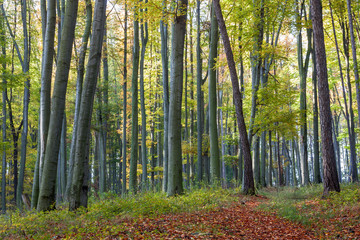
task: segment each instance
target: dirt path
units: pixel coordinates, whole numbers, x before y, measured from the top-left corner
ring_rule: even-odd
[[[104,231],[98,236],[92,236],[95,238],[99,237],[102,239],[315,239],[313,233],[307,230],[300,225],[278,217],[272,214],[266,213],[255,208],[262,200],[258,198],[252,198],[250,200],[211,211],[178,214],[165,216],[158,218],[146,218],[129,220],[119,219],[115,222],[108,223],[117,226],[117,230],[113,228]]]

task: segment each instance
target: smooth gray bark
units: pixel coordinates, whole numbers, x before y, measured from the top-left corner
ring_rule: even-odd
[[[55,199],[55,183],[56,179],[57,165],[61,133],[65,104],[65,99],[69,73],[72,51],[77,14],[78,4],[78,0],[68,0],[66,7],[66,15],[64,19],[64,32],[63,30],[61,36],[60,50],[57,61],[57,66],[53,93],[48,135],[45,154],[43,173],[41,180],[39,200],[37,207],[37,211],[42,211],[49,210],[54,207]]]
[[[349,23],[351,42],[352,50],[353,62],[353,66],[355,78],[356,91],[357,101],[357,109],[359,113],[360,111],[360,85],[359,80],[360,82],[357,63],[357,61],[356,46],[354,34],[353,20],[351,6],[351,0],[347,0],[347,6]],[[356,154],[355,156],[353,152],[353,157],[351,157],[350,166],[350,178],[352,182],[356,182],[360,179],[358,179],[358,174],[356,160]],[[360,125],[360,114],[358,114],[359,122]],[[350,139],[350,141],[355,141],[354,139]],[[354,145],[354,143],[351,144]]]
[[[145,107],[144,74],[146,46],[148,41],[148,24],[146,20],[144,23],[144,19],[142,19],[141,28],[141,47],[140,70],[140,94],[141,116],[141,121],[142,119],[141,128],[141,141],[142,175],[142,191],[146,191],[148,187],[147,165],[148,161],[147,155],[146,138],[147,134],[146,133],[146,116]],[[145,9],[145,15],[147,11],[147,9]],[[147,2],[147,0],[145,0],[145,5]]]
[[[197,44],[196,48],[197,74],[197,182],[200,183],[203,179],[203,169],[202,148],[203,123],[202,121],[203,117],[202,115],[203,111],[202,88],[201,90],[202,80],[202,69],[201,46],[201,42],[200,35],[201,37],[200,22],[200,7],[201,1],[197,0]]]
[[[177,0],[177,9],[182,9],[177,14],[174,19],[172,27],[171,61],[171,72],[170,76],[171,82],[170,90],[169,115],[169,140],[169,158],[168,181],[167,195],[170,196],[183,193],[182,164],[181,137],[181,108],[182,100],[184,60],[184,49],[186,29],[187,0]]]
[[[102,45],[105,28],[106,16],[106,10],[107,0],[97,0],[95,3],[93,23],[88,62],[86,72],[80,106],[79,119],[79,124],[77,133],[76,148],[74,166],[73,179],[70,194],[69,209],[74,210],[81,206],[86,207],[86,203],[81,201],[81,192],[88,189],[88,185],[83,183],[89,160],[89,144],[90,134],[91,118],[97,81],[100,69]]]
[[[74,117],[74,121],[72,135],[72,139],[70,147],[69,165],[67,178],[67,182],[65,198],[67,199],[69,193],[72,180],[73,169],[75,154],[75,147],[76,139],[77,135],[76,134],[78,126],[78,118],[82,92],[84,75],[85,69],[85,60],[91,28],[92,14],[92,7],[91,0],[86,0],[86,23],[84,32],[82,38],[80,52],[78,62],[77,76],[76,89],[75,110]]]
[[[164,119],[164,126],[163,155],[163,191],[167,191],[168,177],[168,160],[169,156],[168,143],[168,133],[169,111],[169,69],[168,64],[169,66],[168,55],[168,25],[164,22],[163,18],[160,23],[161,41],[161,53],[162,67],[163,97]],[[166,1],[163,1],[163,13],[165,17],[166,10]]]
[[[23,105],[23,127],[21,135],[21,143],[20,164],[19,177],[16,192],[17,200],[16,198],[18,208],[21,208],[22,203],[22,199],[23,187],[25,175],[25,170],[27,146],[28,126],[29,119],[28,117],[29,113],[30,91],[30,77],[26,76],[25,84],[24,88]],[[26,75],[28,74],[30,62],[30,40],[28,32],[28,20],[27,18],[28,14],[27,0],[21,0],[21,10],[24,44],[23,62],[22,69],[23,73]]]
[[[139,21],[135,17],[134,24],[134,33],[133,60],[132,83],[132,116],[131,139],[131,152],[130,167],[129,184],[129,188],[130,192],[135,193],[137,192],[137,173],[138,151],[138,84],[139,62]]]
[[[209,65],[209,116],[210,150],[210,179],[213,184],[220,180],[220,163],[219,142],[218,138],[217,117],[217,96],[216,92],[217,78],[216,64],[218,52],[217,50],[218,46],[218,25],[215,13],[212,7],[211,20],[211,40],[210,44]]]

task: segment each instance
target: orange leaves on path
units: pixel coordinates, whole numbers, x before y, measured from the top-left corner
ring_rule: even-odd
[[[256,209],[256,207],[261,200],[259,197],[251,197],[246,202],[240,201],[237,203],[211,211],[200,211],[192,213],[171,214],[157,218],[123,219],[117,219],[114,221],[105,223],[98,227],[99,232],[95,235],[92,234],[87,236],[88,238],[111,239],[315,239],[313,233],[299,225],[283,219],[276,216]],[[109,224],[112,226],[109,231]]]

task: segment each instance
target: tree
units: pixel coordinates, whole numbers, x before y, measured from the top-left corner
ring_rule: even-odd
[[[83,184],[84,180],[85,172],[87,169],[86,165],[88,165],[90,129],[91,123],[91,118],[96,87],[99,71],[100,71],[101,55],[103,39],[105,29],[107,0],[97,0],[95,4],[92,33],[92,37],[90,43],[89,57],[83,90],[81,99],[79,117],[79,124],[77,132],[76,148],[74,166],[73,179],[70,194],[69,209],[74,210],[81,206],[87,207],[86,203],[81,201],[81,191],[87,191],[87,184]]]
[[[51,86],[52,72],[54,52],[54,43],[56,20],[56,0],[47,0],[47,5],[46,18],[42,20],[47,24],[43,28],[45,29],[44,42],[44,46],[42,58],[41,88],[40,101],[40,115],[39,113],[40,125],[39,133],[40,139],[40,148],[38,153],[39,157],[38,167],[36,169],[34,173],[32,201],[33,208],[37,205],[39,192],[39,188],[41,177],[42,168],[44,160],[46,145],[49,123],[50,118]]]
[[[131,87],[132,91],[132,117],[131,140],[131,152],[130,167],[129,184],[129,188],[130,192],[135,193],[137,192],[137,173],[138,151],[138,83],[139,61],[139,23],[138,19],[137,14],[135,14],[134,25],[134,35],[133,56],[133,60],[132,83]],[[137,11],[135,8],[135,12]]]
[[[246,194],[255,194],[255,189],[253,176],[252,163],[251,155],[250,146],[247,136],[247,132],[244,117],[243,115],[242,98],[240,91],[239,83],[238,78],[236,71],[235,63],[226,27],[224,19],[222,13],[219,0],[213,0],[213,4],[218,22],[220,31],[222,37],[230,74],[233,90],[233,95],[235,104],[237,121],[238,125],[244,160],[244,176],[243,187],[242,191]]]
[[[78,0],[68,0],[66,7],[66,13],[65,17],[60,45],[60,50],[57,61],[57,65],[52,101],[48,136],[47,140],[42,178],[41,179],[40,191],[37,209],[39,211],[44,211],[49,210],[54,207],[55,199],[55,184],[56,178],[58,157],[61,133],[64,113],[66,92],[68,80],[72,50],[77,14],[78,4]]]
[[[85,69],[85,61],[89,38],[91,30],[92,14],[92,5],[90,0],[86,0],[86,24],[84,32],[82,38],[80,52],[78,62],[77,74],[76,89],[76,93],[74,119],[72,139],[70,147],[70,151],[69,164],[67,179],[66,194],[65,199],[69,194],[72,181],[73,170],[75,154],[76,142],[78,123],[80,105],[83,86],[83,82]]]
[[[353,64],[355,79],[358,108],[358,112],[360,112],[360,85],[359,80],[360,82],[357,63],[356,46],[354,35],[353,23],[351,7],[351,0],[347,0],[348,17],[349,21],[350,33],[352,50],[353,58]],[[358,175],[356,161],[356,153],[355,151],[351,160],[350,173],[350,177],[352,182],[357,182],[358,180]],[[360,122],[360,113],[359,115],[359,124]],[[349,139],[353,141],[355,139]]]
[[[167,194],[170,196],[183,193],[182,170],[181,134],[181,108],[182,100],[183,78],[183,71],[184,49],[186,29],[187,0],[178,0],[176,3],[177,5],[175,17],[173,21],[172,28],[171,60],[171,73],[170,77],[171,81],[170,91],[169,114],[169,134],[168,138],[169,142],[169,161]]]
[[[163,6],[163,17],[160,22],[161,44],[161,53],[162,67],[163,75],[162,73],[163,90],[163,94],[164,128],[164,150],[163,165],[164,169],[163,174],[163,191],[167,192],[168,174],[168,161],[169,157],[168,140],[168,133],[169,111],[169,75],[168,70],[169,72],[168,63],[168,24],[164,21],[166,9],[166,0],[164,0],[162,4]]]
[[[2,120],[2,140],[3,144],[6,143],[6,117],[7,119],[6,112],[6,105],[7,89],[6,72],[6,45],[5,33],[4,18],[3,16],[0,16],[0,42],[2,46],[1,50],[2,72],[1,71],[3,87],[2,96],[2,115],[3,113]],[[4,215],[6,212],[6,171],[7,167],[6,154],[6,146],[4,145],[2,149],[3,153],[2,154],[2,171],[1,176],[2,174],[1,181],[1,211]]]
[[[320,112],[321,130],[323,165],[324,190],[323,195],[328,195],[330,190],[340,192],[340,187],[336,167],[336,163],[334,147],[332,139],[332,126],[331,122],[332,120],[330,106],[330,101],[328,81],[326,56],[324,40],[322,13],[322,7],[321,0],[312,0],[311,3],[312,20],[313,26],[315,47],[316,66],[318,83],[319,101]]]
[[[218,43],[218,26],[216,16],[213,8],[212,7],[211,20],[211,40],[210,44],[209,65],[209,118],[210,140],[210,166],[211,182],[215,183],[220,180],[220,161],[219,150],[217,120],[217,100],[216,87],[217,83],[216,68],[215,63],[216,63]]]
[[[147,165],[148,159],[147,159],[146,136],[146,118],[145,107],[144,84],[144,66],[146,46],[148,41],[148,25],[147,21],[142,18],[141,29],[141,41],[142,45],[141,48],[140,71],[140,90],[141,112],[141,117],[142,121],[141,128],[141,150],[142,168],[143,172],[142,173],[142,181],[143,189],[141,190],[146,190],[148,186],[147,181]],[[145,7],[145,12],[146,14],[147,10]],[[145,5],[147,2],[147,0],[145,0]]]

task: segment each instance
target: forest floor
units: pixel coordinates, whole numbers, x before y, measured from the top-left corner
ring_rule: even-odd
[[[185,196],[174,198],[164,198],[164,195],[154,194],[147,194],[137,197],[119,198],[111,196],[105,200],[93,203],[89,209],[73,213],[64,210],[57,210],[50,213],[34,213],[23,216],[14,216],[10,226],[8,222],[4,228],[0,225],[0,238],[13,239],[360,239],[360,194],[359,185],[350,185],[343,187],[341,194],[333,194],[325,199],[321,199],[321,186],[302,188],[286,188],[282,189],[268,188],[263,190],[256,196],[244,196],[232,190],[198,190]]]

